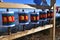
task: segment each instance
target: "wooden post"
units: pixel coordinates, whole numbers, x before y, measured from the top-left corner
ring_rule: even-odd
[[[50,30],[50,36],[49,40],[53,40],[53,28],[48,29]]]
[[[53,23],[53,27],[54,28],[50,29],[50,40],[55,40],[55,26],[56,20],[55,22],[56,16],[56,4],[54,4],[53,6],[54,10],[53,8],[54,12]]]
[[[56,20],[55,22],[56,16],[55,17],[56,13],[56,3],[55,5],[56,1],[57,0],[51,0],[51,4],[50,2],[51,7],[53,7],[54,13],[53,24],[53,40],[55,40],[55,26]]]
[[[55,26],[56,20],[55,22],[56,16],[55,17],[56,13],[56,5],[55,3],[53,7],[54,9],[54,19],[53,23],[54,21],[53,26],[53,40],[55,40]]]

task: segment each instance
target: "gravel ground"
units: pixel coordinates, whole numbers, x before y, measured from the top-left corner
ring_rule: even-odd
[[[14,40],[50,40],[49,37],[50,39],[49,33],[50,32],[46,30],[44,31],[43,31],[33,34],[20,38]],[[56,28],[56,40],[60,40],[60,28]]]
[[[51,40],[48,38],[50,38],[49,34],[49,30],[43,30],[43,31],[35,33],[36,34],[32,34],[21,38],[15,39],[13,40]],[[56,40],[60,40],[60,28],[58,28],[60,27],[56,28]],[[2,35],[1,32],[0,34]]]
[[[56,40],[60,40],[60,28],[56,28]]]
[[[49,30],[46,30],[33,34],[20,38],[14,40],[49,40],[50,36],[49,35]],[[48,32],[48,33],[47,34],[47,32]]]

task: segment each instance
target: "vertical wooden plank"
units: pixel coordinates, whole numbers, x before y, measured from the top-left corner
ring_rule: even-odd
[[[54,21],[53,26],[53,40],[55,40],[55,26],[56,20],[55,22],[56,16],[56,5],[55,3],[53,7],[54,9],[54,19],[53,23]]]
[[[51,7],[53,7],[54,13],[53,24],[53,31],[52,29],[53,33],[53,40],[55,40],[55,26],[56,20],[55,22],[56,15],[55,17],[56,13],[56,3],[55,5],[56,1],[57,0],[50,0],[51,3],[50,4]]]

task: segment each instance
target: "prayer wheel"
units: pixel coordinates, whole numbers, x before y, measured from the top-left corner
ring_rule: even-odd
[[[2,21],[1,25],[2,23],[2,26],[7,27],[11,27],[15,26],[15,21],[14,16],[14,12],[2,12],[2,14],[0,16],[2,17],[1,21]]]
[[[31,24],[39,24],[39,13],[35,12],[36,13],[32,12],[30,14],[30,20]]]
[[[47,13],[44,11],[40,11],[39,14],[39,23],[41,26],[46,25],[47,21]]]
[[[24,12],[19,12],[18,14],[19,24],[24,25],[29,24],[29,14]]]
[[[51,18],[49,19],[53,18],[54,13],[51,11],[47,11],[47,18]]]
[[[40,12],[39,17],[40,20],[45,20],[47,17],[47,13],[45,12]]]
[[[53,23],[53,18],[54,14],[53,11],[49,10],[51,11],[47,11],[47,18],[49,22],[49,23]]]

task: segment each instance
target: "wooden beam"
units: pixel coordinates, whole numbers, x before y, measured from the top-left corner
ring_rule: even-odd
[[[36,5],[28,4],[29,6],[34,7],[38,9],[50,9],[50,6],[48,6]]]
[[[56,0],[50,0],[50,6],[53,7],[56,2]]]
[[[54,16],[53,27],[53,40],[55,40],[55,29],[56,25],[55,27],[56,23],[56,3],[53,5],[54,9]]]
[[[28,4],[24,4],[12,3],[8,3],[0,2],[0,8],[28,8],[37,9],[35,8],[40,9],[49,9],[53,6],[56,1],[57,0],[51,0],[51,6],[46,6],[38,5]]]
[[[35,7],[32,7],[28,5],[24,4],[12,3],[8,3],[0,2],[0,8],[31,8],[35,9]]]
[[[35,8],[40,9],[49,9],[51,7],[47,6],[43,6],[39,5],[27,4],[23,4],[11,3],[6,3],[0,2],[0,8],[28,8],[37,9]]]
[[[2,36],[1,35],[0,40],[8,40],[12,39],[10,40],[22,37],[30,34],[38,32],[43,30],[48,29],[53,27],[52,24],[50,25],[46,25],[42,27],[40,25],[40,27],[29,30],[24,31],[22,32],[18,32],[10,35]]]

